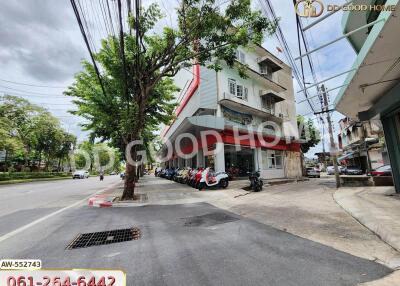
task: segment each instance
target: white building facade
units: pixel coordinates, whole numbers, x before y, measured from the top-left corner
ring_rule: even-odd
[[[162,132],[162,139],[166,142],[165,146],[172,146],[172,151],[168,152],[166,147],[162,154],[164,165],[174,167],[212,167],[217,171],[226,171],[239,177],[244,176],[249,172],[259,170],[264,179],[285,178],[296,178],[301,176],[300,146],[298,142],[298,134],[291,68],[260,46],[254,46],[250,48],[240,48],[237,52],[237,65],[245,64],[248,77],[244,79],[239,76],[237,70],[224,65],[222,71],[217,72],[198,65],[193,67],[193,77],[179,102],[176,112],[176,120]],[[186,156],[178,155],[183,152]]]

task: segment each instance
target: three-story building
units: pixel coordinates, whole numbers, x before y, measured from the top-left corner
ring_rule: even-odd
[[[172,146],[172,151],[168,152],[166,147],[162,155],[166,165],[176,167],[200,167],[211,166],[217,171],[228,171],[239,176],[245,176],[249,171],[260,170],[262,178],[292,178],[301,176],[300,146],[298,142],[298,134],[291,68],[260,46],[255,45],[250,48],[238,48],[237,53],[237,60],[236,65],[246,65],[247,78],[240,77],[236,69],[226,66],[219,72],[197,65],[193,67],[193,77],[180,100],[176,112],[176,120],[162,132],[162,138],[170,143],[164,146]],[[186,156],[179,156],[178,148],[183,152]],[[208,135],[201,139],[204,132]]]

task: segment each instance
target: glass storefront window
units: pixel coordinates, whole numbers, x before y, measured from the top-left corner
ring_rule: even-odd
[[[248,172],[254,172],[254,149],[242,147],[240,151],[236,151],[235,146],[231,145],[225,145],[225,150],[224,154],[225,158],[225,169],[228,174],[232,177],[244,177],[248,176]]]

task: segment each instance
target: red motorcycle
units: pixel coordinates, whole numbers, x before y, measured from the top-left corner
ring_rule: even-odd
[[[190,170],[188,174],[187,179],[186,181],[189,186],[193,186],[195,175],[197,173],[197,169],[194,168]]]
[[[197,171],[196,175],[195,173],[194,183],[193,187],[196,188],[198,188],[200,184],[201,178],[202,180],[202,176],[204,169],[205,168],[199,168]]]

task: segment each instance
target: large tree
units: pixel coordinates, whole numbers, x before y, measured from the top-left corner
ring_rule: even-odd
[[[187,68],[196,63],[218,71],[222,69],[222,63],[237,69],[242,77],[246,77],[246,67],[236,61],[236,51],[239,46],[248,47],[261,44],[266,32],[270,33],[274,31],[275,25],[262,16],[260,11],[251,11],[251,0],[233,0],[223,5],[217,0],[181,0],[177,9],[177,24],[173,27],[165,27],[159,32],[155,30],[156,25],[163,16],[157,4],[151,4],[146,8],[141,9],[138,17],[130,16],[129,24],[134,33],[122,33],[118,40],[114,38],[103,48],[110,46],[112,50],[117,43],[121,47],[119,55],[121,66],[116,67],[115,73],[118,77],[119,84],[113,87],[118,88],[112,96],[118,95],[118,100],[125,98],[130,109],[128,118],[115,113],[110,112],[111,121],[123,122],[125,134],[120,134],[120,138],[125,137],[130,141],[141,139],[142,133],[147,126],[148,120],[153,120],[154,112],[149,114],[148,109],[152,101],[158,99],[161,94],[157,92],[169,78],[173,77],[183,68]],[[135,167],[128,163],[126,167],[125,187],[124,187],[123,199],[133,199],[136,176]],[[107,92],[109,79],[104,73],[101,77],[105,82],[104,86]],[[94,58],[104,67],[104,59],[98,55]],[[90,118],[93,127],[99,119],[94,117]],[[136,149],[132,149],[132,156],[136,159]],[[81,105],[81,112],[90,107]]]
[[[303,154],[307,153],[311,148],[317,146],[321,140],[320,133],[314,124],[314,122],[311,118],[307,119],[304,117],[298,114],[297,118],[297,122],[299,129],[299,136],[303,143],[302,142],[300,146]]]

